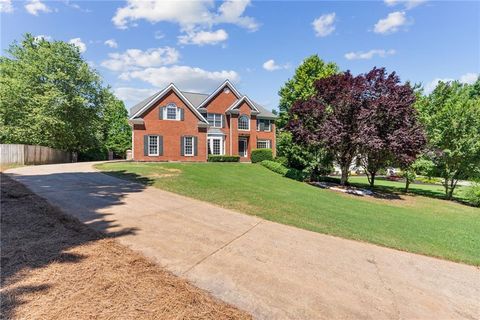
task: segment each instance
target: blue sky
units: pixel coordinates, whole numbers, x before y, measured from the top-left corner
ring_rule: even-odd
[[[50,39],[70,41],[80,47],[83,56],[101,75],[128,107],[171,82],[176,83],[181,90],[207,92],[211,91],[226,78],[232,80],[240,91],[270,109],[277,106],[279,89],[293,74],[295,68],[308,55],[317,54],[326,61],[334,61],[343,70],[350,70],[354,73],[366,72],[374,66],[397,72],[403,81],[422,82],[429,91],[439,79],[456,79],[470,83],[480,74],[480,1],[400,1],[396,0],[376,1],[231,1],[90,1],[0,0],[2,55],[11,42],[19,39],[27,32]]]

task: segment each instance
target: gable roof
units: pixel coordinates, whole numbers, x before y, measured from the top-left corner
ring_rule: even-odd
[[[189,99],[187,99],[183,93],[172,83],[161,91],[147,98],[130,109],[131,114],[130,119],[133,119],[139,116],[144,112],[150,108],[155,103],[172,90],[180,98],[199,119],[201,121],[208,124],[208,122],[199,112]]]
[[[241,95],[236,89],[230,82],[227,78],[212,94],[211,94],[196,108],[201,108],[203,107],[211,100],[222,90],[227,86],[228,86],[230,90],[234,93],[237,99],[240,99]]]
[[[236,96],[238,94],[237,98],[241,99],[244,97],[248,98],[249,104],[255,108],[258,113],[256,118],[275,119],[278,117],[271,112],[266,110],[264,107],[245,96],[242,96],[227,79],[212,94],[197,93],[193,92],[180,91],[172,84],[163,90],[156,93],[148,97],[130,108],[130,120],[138,116],[140,110],[144,110],[140,114],[149,108],[143,109],[148,105],[152,105],[159,99],[168,92],[168,88],[172,85],[175,89],[177,94],[188,105],[187,100],[195,109],[201,115],[198,110],[201,106],[206,104],[207,100],[212,98],[227,85]],[[202,121],[207,120],[203,117]],[[238,102],[238,99],[234,104]]]
[[[242,97],[233,103],[226,111],[227,112],[231,111],[238,107],[244,102],[246,102],[250,107],[252,109],[255,111],[259,112],[259,111],[255,104],[246,96],[242,96]]]

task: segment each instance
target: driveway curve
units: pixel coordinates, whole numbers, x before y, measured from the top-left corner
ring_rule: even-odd
[[[25,167],[8,170],[7,174],[64,211],[96,229],[116,237],[119,242],[137,251],[223,300],[249,312],[260,319],[480,319],[480,272],[479,268],[307,231],[267,221],[151,187],[115,178],[96,171],[91,163],[74,163]]]

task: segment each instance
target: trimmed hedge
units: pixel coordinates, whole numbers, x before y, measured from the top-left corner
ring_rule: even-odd
[[[239,162],[240,160],[240,156],[236,155],[231,155],[233,156],[227,155],[209,155],[208,158],[208,162]]]
[[[265,160],[273,160],[273,156],[272,149],[253,149],[251,153],[251,161],[252,163],[256,163],[261,162]]]
[[[261,162],[261,165],[267,168],[272,171],[282,175],[283,176],[299,181],[304,181],[306,177],[305,173],[297,169],[289,168],[286,167],[280,163],[273,161],[269,160],[265,160]]]

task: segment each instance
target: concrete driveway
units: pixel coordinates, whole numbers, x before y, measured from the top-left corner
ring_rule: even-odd
[[[157,189],[111,177],[95,171],[90,163],[77,163],[26,167],[9,170],[8,174],[65,211],[102,232],[117,236],[118,241],[138,251],[219,298],[251,313],[259,319],[480,319],[480,270],[474,267],[311,232],[267,221]]]

